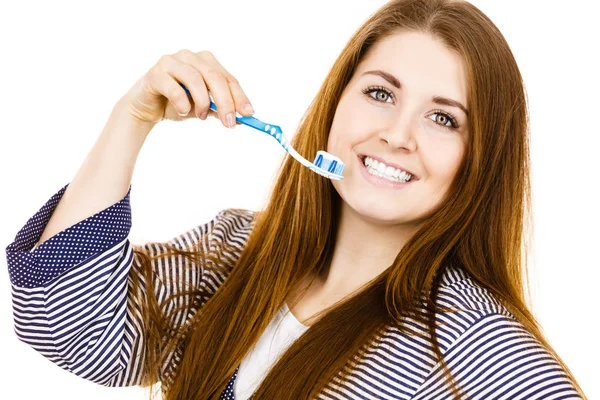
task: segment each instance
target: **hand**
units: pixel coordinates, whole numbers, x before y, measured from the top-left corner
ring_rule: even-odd
[[[234,127],[236,123],[236,110],[240,115],[249,116],[254,113],[250,102],[235,77],[228,72],[217,60],[212,53],[205,51],[195,53],[184,49],[172,55],[163,55],[155,65],[133,85],[121,100],[127,112],[140,121],[156,123],[164,119],[177,121],[195,117],[205,120],[209,116],[217,116],[226,127]],[[217,107],[218,113],[209,109],[210,102],[209,91]],[[191,92],[191,97],[187,95],[181,83]]]

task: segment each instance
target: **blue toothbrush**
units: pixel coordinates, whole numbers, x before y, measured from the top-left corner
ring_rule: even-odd
[[[276,125],[266,123],[250,116],[245,116],[237,117],[236,115],[236,120],[242,124],[246,125],[268,134],[276,140],[292,157],[311,170],[327,178],[338,180],[343,180],[342,173],[344,169],[345,165],[342,160],[325,151],[318,151],[313,164],[298,153],[291,145],[285,137],[280,127]],[[215,103],[211,101],[210,105],[210,109],[216,112],[217,110]],[[191,98],[191,93],[181,82],[180,84]]]

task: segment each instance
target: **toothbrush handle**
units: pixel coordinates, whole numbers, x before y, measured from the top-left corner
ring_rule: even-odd
[[[274,128],[276,129],[274,133],[281,132],[280,128],[276,125],[268,124],[258,119],[251,116],[243,116],[239,117],[235,116],[237,121],[243,124],[264,132],[272,132],[271,129]],[[210,109],[216,112],[217,111],[216,104],[211,101],[210,105]]]
[[[266,133],[272,137],[291,155],[307,167],[312,168],[312,163],[311,163],[295,151],[287,139],[283,134],[281,127],[277,125],[269,124],[250,116],[236,117],[236,121]],[[214,111],[217,112],[216,104],[211,100],[209,108]],[[187,94],[191,96],[190,92],[181,82],[180,84]]]
[[[318,154],[315,163],[311,163],[299,154],[291,145],[285,137],[280,127],[276,125],[268,124],[253,117],[248,117],[244,116],[240,117],[236,116],[236,120],[241,123],[266,133],[273,137],[290,155],[303,165],[312,170],[328,178],[339,180],[344,178],[340,175],[345,166],[342,161],[341,165],[337,165],[337,161],[332,161],[325,173],[322,167],[323,161],[323,155]],[[210,105],[210,109],[217,112],[217,108],[215,103],[211,100]],[[180,83],[183,89],[191,96],[190,92],[184,85]]]
[[[281,133],[281,128],[275,125],[267,124],[253,117],[249,117],[245,116],[239,117],[236,116],[236,120],[241,123],[254,128],[261,131],[269,133],[273,136],[275,136],[277,132]],[[209,108],[217,113],[217,108],[215,103],[211,100]],[[192,95],[184,84],[180,83],[180,85],[186,92],[190,96]],[[276,128],[273,132],[272,128]]]

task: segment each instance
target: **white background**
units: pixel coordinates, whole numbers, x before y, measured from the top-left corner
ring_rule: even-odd
[[[0,152],[2,197],[0,239],[3,249],[14,240],[14,235],[47,200],[72,179],[103,127],[114,103],[163,55],[185,48],[195,51],[210,50],[240,82],[256,108],[255,117],[280,125],[291,139],[299,121],[340,51],[357,27],[385,1],[311,0],[296,2],[276,0],[156,1],[137,1],[70,2],[62,1],[5,2],[0,6],[1,80],[2,86]],[[599,298],[597,285],[600,213],[598,185],[600,134],[598,70],[598,10],[595,1],[541,2],[476,0],[472,2],[493,20],[510,44],[526,82],[531,111],[534,208],[535,216],[535,258],[532,272],[534,309],[551,343],[573,371],[590,398],[600,398],[597,334]],[[166,240],[212,218],[219,210],[229,207],[260,209],[285,151],[268,136],[243,125],[229,131],[217,120],[203,121],[195,119],[182,122],[163,121],[153,129],[140,153],[132,183],[133,228],[129,238],[135,243]],[[16,338],[13,329],[10,288],[4,255],[2,259],[0,317],[3,390],[2,398],[35,399],[146,399],[143,388],[107,388],[84,380],[57,367]]]

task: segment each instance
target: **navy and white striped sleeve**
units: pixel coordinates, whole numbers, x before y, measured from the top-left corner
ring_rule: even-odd
[[[494,400],[509,399],[545,400],[556,399],[581,399],[567,374],[551,353],[515,319],[502,314],[489,314],[479,320],[463,333],[445,353],[445,358],[453,376],[458,381],[461,398]],[[454,396],[438,362],[411,400],[438,399],[452,399]]]
[[[14,327],[17,337],[57,365],[85,379],[107,386],[119,386],[146,385],[143,368],[145,359],[144,348],[144,330],[139,303],[141,296],[145,296],[144,280],[128,237],[131,226],[130,189],[120,201],[56,234],[31,252],[33,245],[37,242],[68,185],[67,184],[48,200],[44,206],[19,230],[13,242],[6,247],[7,261],[12,290]],[[183,238],[200,237],[210,241],[210,235],[205,235],[223,214],[225,209],[212,220],[178,237]],[[131,294],[131,273],[137,273],[141,281],[141,293]],[[171,294],[158,279],[153,279],[157,297],[165,297]]]

